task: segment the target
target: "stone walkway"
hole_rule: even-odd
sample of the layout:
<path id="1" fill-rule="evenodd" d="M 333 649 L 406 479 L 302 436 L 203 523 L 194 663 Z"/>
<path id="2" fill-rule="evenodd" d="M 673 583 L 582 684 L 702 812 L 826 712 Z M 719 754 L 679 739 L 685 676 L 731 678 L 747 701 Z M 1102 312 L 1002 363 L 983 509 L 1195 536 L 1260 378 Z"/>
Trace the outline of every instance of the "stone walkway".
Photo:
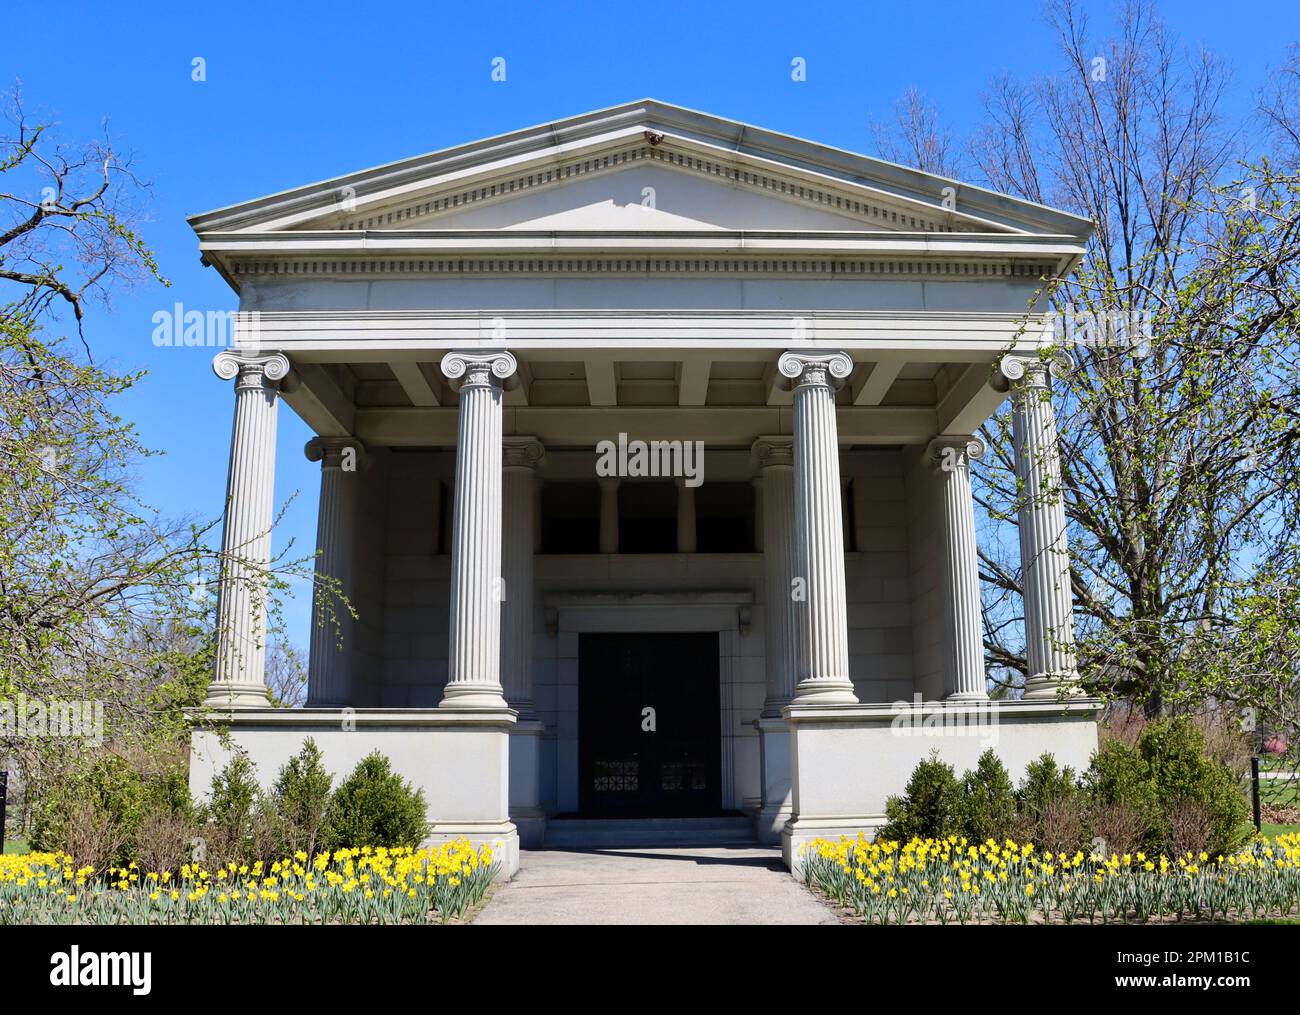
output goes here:
<path id="1" fill-rule="evenodd" d="M 474 924 L 837 924 L 834 914 L 785 872 L 778 848 L 705 846 L 664 848 L 644 847 L 524 851 L 518 875 L 507 885 L 499 886 Z"/>

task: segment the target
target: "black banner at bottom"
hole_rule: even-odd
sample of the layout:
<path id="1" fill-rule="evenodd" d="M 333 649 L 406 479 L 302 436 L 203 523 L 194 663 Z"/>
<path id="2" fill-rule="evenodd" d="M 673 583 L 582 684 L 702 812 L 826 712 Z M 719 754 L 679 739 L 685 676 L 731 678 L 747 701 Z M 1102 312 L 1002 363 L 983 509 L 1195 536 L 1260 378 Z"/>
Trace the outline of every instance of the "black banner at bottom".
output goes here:
<path id="1" fill-rule="evenodd" d="M 399 988 L 403 978 L 425 990 L 431 981 L 535 989 L 559 981 L 572 994 L 575 972 L 600 955 L 600 978 L 582 977 L 584 994 L 616 1003 L 630 976 L 662 998 L 702 979 L 721 986 L 730 971 L 751 969 L 772 987 L 786 976 L 824 994 L 818 1004 L 855 988 L 874 989 L 883 977 L 918 994 L 917 1001 L 971 1001 L 985 976 L 1008 1002 L 1114 993 L 1185 999 L 1197 995 L 1228 1003 L 1244 997 L 1300 997 L 1295 968 L 1300 955 L 1300 926 L 1231 925 L 996 927 L 636 927 L 596 926 L 494 928 L 469 926 L 398 927 L 0 927 L 0 962 L 8 998 L 47 993 L 94 1001 L 108 996 L 131 1003 L 188 1000 L 248 998 L 341 1001 L 355 997 L 375 1001 L 378 989 Z"/>

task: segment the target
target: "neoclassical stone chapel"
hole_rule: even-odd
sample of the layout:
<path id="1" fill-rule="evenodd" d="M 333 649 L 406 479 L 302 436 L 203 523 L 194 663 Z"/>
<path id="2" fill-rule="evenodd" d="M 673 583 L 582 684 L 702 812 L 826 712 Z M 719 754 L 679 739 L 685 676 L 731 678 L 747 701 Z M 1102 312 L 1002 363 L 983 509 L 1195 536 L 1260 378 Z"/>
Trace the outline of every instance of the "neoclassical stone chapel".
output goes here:
<path id="1" fill-rule="evenodd" d="M 1063 212 L 732 120 L 645 100 L 517 131 L 193 216 L 203 258 L 239 295 L 239 342 L 216 356 L 214 370 L 235 389 L 217 655 L 206 714 L 193 733 L 191 784 L 201 794 L 234 749 L 247 752 L 267 782 L 310 735 L 338 775 L 377 748 L 426 795 L 433 839 L 462 836 L 499 845 L 508 877 L 521 850 L 656 818 L 655 827 L 729 827 L 782 847 L 792 869 L 809 838 L 875 829 L 917 762 L 935 748 L 961 771 L 992 746 L 1015 775 L 1045 750 L 1080 768 L 1096 745 L 1096 701 L 1078 694 L 1064 513 L 1055 488 L 1056 436 L 1049 382 L 1059 363 L 1035 295 L 1080 259 L 1091 224 Z M 355 612 L 313 625 L 306 708 L 270 708 L 265 683 L 265 600 L 258 566 L 272 559 L 276 422 L 282 401 L 316 432 L 305 453 L 321 465 L 317 572 L 338 583 Z M 969 460 L 983 452 L 979 427 L 1009 397 L 1014 420 L 1028 676 L 1022 697 L 988 699 Z M 598 444 L 641 440 L 664 468 L 597 474 Z M 699 476 L 685 477 L 674 463 L 687 443 L 700 442 Z"/>

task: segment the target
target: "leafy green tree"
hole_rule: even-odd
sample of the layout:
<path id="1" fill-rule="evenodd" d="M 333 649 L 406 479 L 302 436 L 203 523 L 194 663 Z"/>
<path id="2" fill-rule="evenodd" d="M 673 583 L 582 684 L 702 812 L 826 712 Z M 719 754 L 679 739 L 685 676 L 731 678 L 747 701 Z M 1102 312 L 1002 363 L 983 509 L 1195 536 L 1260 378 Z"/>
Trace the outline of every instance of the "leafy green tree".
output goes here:
<path id="1" fill-rule="evenodd" d="M 154 454 L 116 410 L 120 396 L 143 381 L 142 373 L 117 373 L 94 362 L 94 307 L 127 285 L 169 285 L 136 228 L 145 191 L 132 166 L 106 139 L 79 146 L 58 142 L 47 125 L 30 123 L 17 93 L 0 99 L 6 126 L 0 126 L 0 534 L 0 703 L 16 710 L 27 702 L 95 702 L 104 725 L 86 737 L 23 737 L 0 725 L 0 762 L 17 771 L 33 806 L 59 785 L 75 786 L 105 750 L 121 758 L 176 757 L 175 746 L 188 740 L 188 710 L 202 704 L 211 664 L 217 599 L 224 576 L 236 571 L 264 586 L 273 634 L 280 622 L 280 599 L 293 580 L 315 579 L 313 561 L 279 558 L 268 565 L 244 561 L 234 570 L 214 546 L 220 520 L 169 520 L 136 496 L 132 482 L 141 462 Z M 338 583 L 323 575 L 312 582 L 332 622 Z M 299 682 L 290 667 L 276 703 L 290 704 Z"/>
<path id="2" fill-rule="evenodd" d="M 1216 629 L 1239 611 L 1233 596 L 1263 591 L 1250 566 L 1294 551 L 1299 488 L 1300 374 L 1296 339 L 1300 298 L 1300 49 L 1294 49 L 1257 119 L 1230 120 L 1221 101 L 1228 76 L 1222 62 L 1204 49 L 1190 53 L 1159 19 L 1150 0 L 1126 2 L 1099 32 L 1081 0 L 1048 0 L 1045 14 L 1058 49 L 1056 65 L 1032 80 L 997 77 L 984 98 L 985 120 L 963 144 L 946 134 L 934 110 L 913 94 L 900 108 L 894 152 L 922 161 L 924 168 L 974 178 L 995 190 L 1071 211 L 1092 220 L 1096 230 L 1078 267 L 1059 284 L 1044 285 L 1025 322 L 1036 333 L 1045 314 L 1075 365 L 1056 380 L 1053 393 L 1060 437 L 1060 497 L 1067 519 L 1081 671 L 1088 691 L 1137 703 L 1148 716 L 1201 705 L 1214 691 L 1192 666 L 1214 642 Z M 995 682 L 1017 688 L 1025 677 L 1022 571 L 1014 529 L 1023 492 L 1015 478 L 1009 407 L 1003 406 L 982 433 L 991 452 L 975 466 L 975 496 L 992 523 L 980 543 L 987 662 Z M 1261 154 L 1239 163 L 1248 144 Z"/>

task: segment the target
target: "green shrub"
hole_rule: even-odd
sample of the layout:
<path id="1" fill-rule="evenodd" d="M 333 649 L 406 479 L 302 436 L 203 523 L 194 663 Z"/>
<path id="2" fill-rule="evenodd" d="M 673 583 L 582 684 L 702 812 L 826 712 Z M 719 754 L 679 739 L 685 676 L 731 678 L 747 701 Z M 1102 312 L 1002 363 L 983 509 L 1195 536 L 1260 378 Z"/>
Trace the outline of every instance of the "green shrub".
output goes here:
<path id="1" fill-rule="evenodd" d="M 1016 802 L 1015 793 L 1007 770 L 992 749 L 988 749 L 979 758 L 975 769 L 965 774 L 961 779 L 959 810 L 960 833 L 972 842 L 982 842 L 991 838 L 1000 842 L 1010 835 L 1016 820 Z"/>
<path id="2" fill-rule="evenodd" d="M 1084 777 L 1084 785 L 1094 806 L 1116 804 L 1134 808 L 1142 814 L 1148 825 L 1153 822 L 1158 805 L 1148 765 L 1136 743 L 1131 744 L 1115 738 L 1104 738 Z"/>
<path id="3" fill-rule="evenodd" d="M 290 855 L 301 850 L 313 856 L 330 801 L 332 778 L 323 765 L 320 751 L 313 739 L 308 737 L 299 753 L 288 760 L 281 770 L 271 792 L 273 808 L 281 823 L 282 840 L 277 851 L 284 855 Z"/>
<path id="4" fill-rule="evenodd" d="M 1176 817 L 1191 810 L 1204 815 L 1208 833 L 1205 849 L 1212 856 L 1231 853 L 1249 838 L 1247 802 L 1229 767 L 1209 757 L 1203 732 L 1190 719 L 1179 717 L 1149 723 L 1139 740 L 1138 748 L 1147 766 L 1156 797 L 1160 804 L 1158 831 L 1161 849 L 1171 853 L 1179 849 L 1181 837 L 1175 834 Z"/>
<path id="5" fill-rule="evenodd" d="M 184 770 L 168 767 L 148 775 L 137 770 L 127 759 L 115 754 L 103 754 L 93 760 L 83 772 L 49 781 L 49 788 L 35 806 L 34 827 L 28 844 L 37 851 L 67 850 L 76 860 L 101 865 L 123 865 L 135 858 L 140 844 L 140 829 L 146 818 L 167 815 L 183 821 L 191 820 L 194 812 Z"/>
<path id="6" fill-rule="evenodd" d="M 236 752 L 222 770 L 213 776 L 207 810 L 209 820 L 207 841 L 211 849 L 210 861 L 231 862 L 248 859 L 254 851 L 253 846 L 254 821 L 259 809 L 260 791 L 256 781 L 254 764 L 246 755 Z"/>
<path id="7" fill-rule="evenodd" d="M 1086 801 L 1072 768 L 1059 766 L 1052 754 L 1046 752 L 1026 766 L 1025 774 L 1016 793 L 1017 816 L 1015 840 L 1031 842 L 1047 851 L 1072 853 L 1083 845 L 1086 834 Z"/>
<path id="8" fill-rule="evenodd" d="M 320 848 L 332 851 L 347 847 L 374 846 L 417 846 L 428 832 L 424 792 L 415 789 L 392 771 L 389 760 L 377 751 L 365 757 L 339 786 L 330 801 L 324 824 L 320 831 Z"/>
<path id="9" fill-rule="evenodd" d="M 1208 757 L 1203 734 L 1190 719 L 1182 717 L 1156 720 L 1146 725 L 1135 746 L 1108 738 L 1095 755 L 1085 780 L 1094 810 L 1120 808 L 1138 814 L 1141 825 L 1140 846 L 1149 852 L 1172 854 L 1182 846 L 1186 837 L 1177 830 L 1192 812 L 1206 825 L 1205 848 L 1210 855 L 1226 854 L 1238 848 L 1249 836 L 1246 799 L 1229 767 Z"/>
<path id="10" fill-rule="evenodd" d="M 919 763 L 910 778 L 903 796 L 889 797 L 886 806 L 887 823 L 877 832 L 877 838 L 883 840 L 895 839 L 904 843 L 914 837 L 930 837 L 939 838 L 959 832 L 961 816 L 961 787 L 952 767 L 939 759 L 937 750 Z"/>
<path id="11" fill-rule="evenodd" d="M 1053 804 L 1074 799 L 1080 791 L 1074 771 L 1068 767 L 1059 767 L 1053 755 L 1046 752 L 1026 766 L 1025 774 L 1017 793 L 1017 806 L 1029 816 L 1040 814 Z"/>

